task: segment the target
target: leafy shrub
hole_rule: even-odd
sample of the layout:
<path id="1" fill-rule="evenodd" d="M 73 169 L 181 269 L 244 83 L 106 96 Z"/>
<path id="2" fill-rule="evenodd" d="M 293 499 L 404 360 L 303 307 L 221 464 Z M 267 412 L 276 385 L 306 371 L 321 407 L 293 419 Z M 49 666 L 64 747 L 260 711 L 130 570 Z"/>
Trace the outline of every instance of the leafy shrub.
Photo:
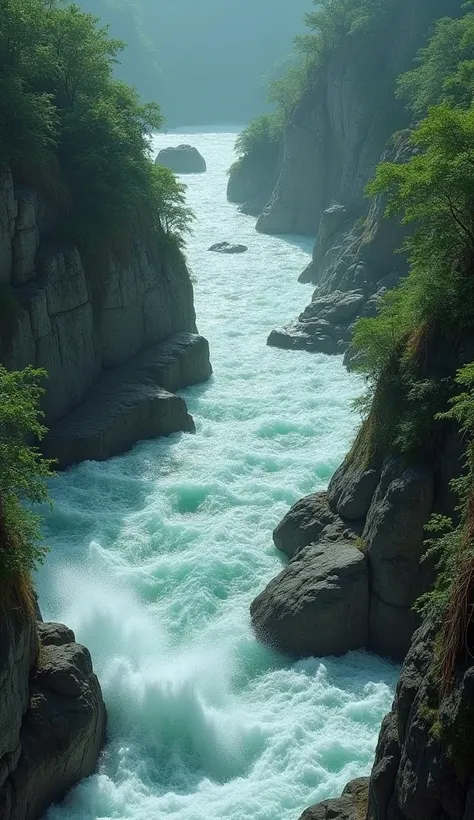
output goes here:
<path id="1" fill-rule="evenodd" d="M 184 205 L 182 189 L 170 175 L 157 179 L 150 153 L 150 135 L 161 127 L 163 119 L 157 104 L 142 104 L 135 90 L 113 79 L 112 71 L 124 44 L 109 37 L 107 29 L 99 26 L 97 19 L 73 5 L 65 6 L 52 0 L 3 0 L 0 38 L 0 161 L 11 164 L 15 177 L 47 181 L 45 194 L 54 195 L 62 186 L 68 205 L 62 227 L 65 236 L 93 253 L 105 247 L 110 249 L 146 232 L 158 242 L 166 235 L 179 231 L 178 241 L 189 225 L 190 212 Z"/>
<path id="2" fill-rule="evenodd" d="M 40 441 L 46 432 L 41 422 L 42 414 L 39 404 L 43 389 L 38 385 L 45 372 L 28 367 L 20 372 L 9 372 L 0 364 L 0 592 L 3 608 L 13 603 L 28 608 L 31 604 L 28 595 L 30 574 L 44 558 L 45 550 L 40 541 L 38 525 L 40 519 L 24 506 L 24 502 L 44 502 L 48 497 L 45 479 L 51 475 L 52 462 L 42 457 L 36 445 L 25 443 L 33 438 Z"/>

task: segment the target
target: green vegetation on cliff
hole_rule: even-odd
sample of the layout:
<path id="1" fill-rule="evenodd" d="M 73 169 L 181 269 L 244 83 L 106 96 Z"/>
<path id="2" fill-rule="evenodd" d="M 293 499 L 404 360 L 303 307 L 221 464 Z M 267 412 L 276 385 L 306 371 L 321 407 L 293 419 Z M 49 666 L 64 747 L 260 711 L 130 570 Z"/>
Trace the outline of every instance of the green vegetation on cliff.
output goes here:
<path id="1" fill-rule="evenodd" d="M 272 82 L 269 87 L 268 102 L 274 105 L 274 113 L 254 119 L 237 139 L 235 148 L 238 158 L 233 167 L 234 172 L 246 165 L 251 169 L 260 162 L 262 156 L 268 159 L 278 155 L 278 148 L 283 138 L 284 131 L 294 111 L 306 93 L 314 91 L 321 77 L 327 70 L 329 64 L 343 53 L 354 81 L 358 80 L 367 84 L 367 94 L 380 94 L 381 106 L 385 102 L 383 95 L 394 92 L 384 85 L 386 72 L 377 70 L 378 65 L 383 66 L 386 39 L 396 21 L 398 5 L 396 0 L 312 0 L 316 10 L 304 15 L 308 32 L 295 38 L 296 53 L 285 75 L 281 78 Z M 326 104 L 322 98 L 321 105 Z"/>
<path id="2" fill-rule="evenodd" d="M 359 366 L 368 378 L 367 416 L 352 455 L 365 458 L 388 448 L 411 456 L 436 457 L 437 445 L 447 424 L 455 424 L 466 446 L 466 472 L 454 485 L 460 504 L 454 521 L 436 515 L 431 523 L 430 555 L 437 554 L 439 574 L 434 590 L 420 602 L 421 611 L 442 614 L 444 624 L 439 650 L 440 667 L 445 687 L 450 684 L 456 664 L 472 647 L 472 609 L 474 598 L 474 365 L 464 363 L 474 335 L 474 14 L 470 3 L 462 20 L 442 20 L 414 70 L 400 80 L 399 88 L 416 116 L 425 115 L 410 135 L 408 156 L 403 163 L 382 162 L 367 193 L 387 196 L 387 215 L 397 215 L 414 229 L 407 242 L 411 268 L 408 278 L 385 297 L 377 318 L 360 320 L 355 331 L 355 345 L 359 352 Z"/>
<path id="3" fill-rule="evenodd" d="M 135 90 L 113 78 L 113 68 L 124 45 L 109 37 L 107 29 L 99 26 L 97 20 L 74 5 L 67 6 L 47 0 L 3 0 L 0 34 L 0 162 L 10 165 L 17 180 L 35 183 L 46 199 L 50 198 L 61 213 L 61 225 L 64 236 L 89 251 L 122 248 L 141 235 L 163 239 L 167 233 L 179 241 L 191 215 L 183 206 L 183 188 L 170 173 L 155 169 L 149 153 L 149 135 L 163 124 L 160 109 L 155 103 L 143 104 Z"/>
<path id="4" fill-rule="evenodd" d="M 37 516 L 24 506 L 25 502 L 42 502 L 48 499 L 45 479 L 51 474 L 52 463 L 42 457 L 36 445 L 25 443 L 32 438 L 39 441 L 46 431 L 41 422 L 42 414 L 39 404 L 43 391 L 38 382 L 46 374 L 30 367 L 21 372 L 9 372 L 0 365 L 0 597 L 2 610 L 14 605 L 29 612 L 33 606 L 30 582 L 31 573 L 43 559 L 45 550 L 40 541 Z"/>

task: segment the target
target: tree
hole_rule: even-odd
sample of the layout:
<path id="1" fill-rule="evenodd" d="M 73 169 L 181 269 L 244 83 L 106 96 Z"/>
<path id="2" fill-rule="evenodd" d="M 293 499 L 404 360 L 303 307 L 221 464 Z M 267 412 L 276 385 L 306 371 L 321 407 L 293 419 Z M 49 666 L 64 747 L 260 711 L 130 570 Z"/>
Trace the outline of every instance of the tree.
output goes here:
<path id="1" fill-rule="evenodd" d="M 37 516 L 24 506 L 28 502 L 40 503 L 48 499 L 46 480 L 51 474 L 52 462 L 43 458 L 36 444 L 27 444 L 32 438 L 38 442 L 47 432 L 41 421 L 43 415 L 40 408 L 40 399 L 43 392 L 39 382 L 45 376 L 45 372 L 28 367 L 20 372 L 10 372 L 0 365 L 0 584 L 2 607 L 14 596 L 18 604 L 29 605 L 28 594 L 31 573 L 43 559 L 46 551 L 40 540 Z M 26 601 L 21 599 L 22 595 L 27 597 Z"/>

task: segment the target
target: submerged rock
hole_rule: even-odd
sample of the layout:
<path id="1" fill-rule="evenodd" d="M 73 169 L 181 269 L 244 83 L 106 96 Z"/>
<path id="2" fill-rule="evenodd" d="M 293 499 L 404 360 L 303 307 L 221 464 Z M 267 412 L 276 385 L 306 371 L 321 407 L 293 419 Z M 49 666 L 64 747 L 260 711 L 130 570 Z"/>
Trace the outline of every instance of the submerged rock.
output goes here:
<path id="1" fill-rule="evenodd" d="M 246 252 L 248 249 L 248 247 L 242 244 L 232 244 L 225 242 L 214 243 L 209 249 L 209 251 L 214 252 L 226 254 L 240 254 Z"/>
<path id="2" fill-rule="evenodd" d="M 155 164 L 160 164 L 172 170 L 176 173 L 181 174 L 204 173 L 208 169 L 205 160 L 197 149 L 190 145 L 185 144 L 175 147 L 168 147 L 160 151 L 155 161 Z"/>
<path id="3" fill-rule="evenodd" d="M 368 566 L 366 556 L 350 542 L 313 544 L 302 549 L 288 565 L 251 604 L 251 615 L 253 627 L 258 638 L 285 653 L 298 658 L 316 656 L 334 655 L 339 656 L 366 646 L 368 639 L 369 591 Z"/>

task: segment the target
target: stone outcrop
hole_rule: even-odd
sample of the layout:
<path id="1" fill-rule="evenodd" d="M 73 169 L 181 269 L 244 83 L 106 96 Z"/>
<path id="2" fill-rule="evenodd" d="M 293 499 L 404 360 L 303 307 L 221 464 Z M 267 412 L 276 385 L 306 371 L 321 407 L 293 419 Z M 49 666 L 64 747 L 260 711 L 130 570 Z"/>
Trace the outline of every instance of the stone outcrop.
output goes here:
<path id="1" fill-rule="evenodd" d="M 381 462 L 358 468 L 356 459 L 348 458 L 334 474 L 327 493 L 318 493 L 298 501 L 274 531 L 274 544 L 290 558 L 290 562 L 276 579 L 272 581 L 251 606 L 252 621 L 258 637 L 294 655 L 342 654 L 350 649 L 364 648 L 398 660 L 404 659 L 419 621 L 413 610 L 414 603 L 428 588 L 432 580 L 432 567 L 421 560 L 425 550 L 425 527 L 437 503 L 437 484 L 434 472 L 423 464 L 407 465 L 399 458 L 388 456 Z"/>
<path id="2" fill-rule="evenodd" d="M 177 334 L 159 345 L 147 349 L 125 365 L 105 372 L 78 407 L 53 426 L 43 443 L 44 455 L 56 458 L 58 470 L 87 459 L 101 461 L 130 449 L 138 441 L 181 431 L 194 432 L 194 421 L 188 413 L 185 401 L 173 392 L 183 386 L 207 380 L 210 374 L 208 343 L 202 336 L 184 334 Z"/>
<path id="3" fill-rule="evenodd" d="M 230 170 L 227 188 L 227 198 L 231 202 L 240 204 L 240 209 L 243 213 L 257 217 L 263 211 L 269 200 L 278 178 L 281 156 L 281 149 L 278 143 L 273 142 L 258 150 L 252 155 L 244 156 L 234 163 Z"/>
<path id="4" fill-rule="evenodd" d="M 309 808 L 302 814 L 300 820 L 366 820 L 368 798 L 369 778 L 359 778 L 348 783 L 343 792 L 341 797 L 324 801 Z"/>
<path id="5" fill-rule="evenodd" d="M 347 233 L 347 228 L 367 213 L 364 189 L 392 134 L 409 124 L 403 104 L 395 98 L 395 83 L 400 74 L 409 69 L 418 50 L 424 43 L 433 22 L 438 18 L 453 11 L 453 0 L 435 0 L 428 4 L 421 0 L 398 0 L 384 6 L 384 13 L 370 25 L 375 26 L 369 33 L 364 27 L 344 38 L 328 55 L 297 106 L 286 128 L 280 174 L 270 201 L 258 220 L 257 229 L 269 233 L 303 233 L 316 236 L 324 212 L 336 203 L 343 209 L 323 226 L 321 239 L 336 239 Z"/>
<path id="6" fill-rule="evenodd" d="M 0 174 L 0 359 L 9 369 L 21 369 L 29 364 L 47 371 L 46 392 L 43 403 L 47 425 L 51 430 L 48 452 L 59 457 L 65 467 L 64 448 L 54 452 L 50 442 L 63 440 L 68 415 L 79 411 L 82 401 L 92 402 L 96 416 L 111 419 L 111 406 L 116 408 L 110 435 L 114 445 L 104 446 L 103 436 L 95 435 L 98 447 L 94 449 L 91 435 L 83 458 L 102 458 L 127 448 L 140 438 L 191 427 L 183 401 L 174 396 L 157 400 L 152 391 L 160 387 L 171 392 L 211 376 L 208 346 L 197 334 L 191 281 L 183 258 L 179 252 L 165 245 L 161 252 L 142 241 L 133 242 L 128 255 L 94 264 L 83 259 L 75 246 L 54 243 L 54 221 L 32 191 L 16 187 L 8 170 L 4 169 Z M 133 373 L 136 357 L 148 349 L 156 364 L 138 368 L 135 383 Z M 184 333 L 187 340 L 184 346 L 169 340 L 182 338 Z M 71 442 L 75 462 L 82 455 Z M 174 374 L 171 380 L 166 376 L 167 369 Z M 144 370 L 154 374 L 145 379 Z M 175 419 L 169 422 L 170 411 Z"/>
<path id="7" fill-rule="evenodd" d="M 105 736 L 106 713 L 99 685 L 87 649 L 77 644 L 71 630 L 57 624 L 34 623 L 14 613 L 3 618 L 1 627 L 0 694 L 0 724 L 2 728 L 0 743 L 0 815 L 3 820 L 38 820 L 50 803 L 60 801 L 71 787 L 94 771 Z"/>
<path id="8" fill-rule="evenodd" d="M 365 195 L 365 189 L 381 159 L 402 160 L 407 151 L 407 141 L 399 135 L 411 125 L 409 114 L 395 95 L 397 77 L 412 67 L 417 50 L 425 43 L 434 20 L 454 12 L 452 0 L 436 0 L 428 4 L 422 0 L 394 0 L 375 13 L 371 31 L 361 29 L 342 39 L 326 57 L 295 109 L 285 130 L 276 184 L 257 221 L 257 231 L 274 234 L 305 234 L 316 237 L 312 261 L 301 277 L 301 281 L 314 283 L 316 287 L 310 306 L 296 320 L 270 334 L 268 344 L 279 347 L 331 354 L 344 353 L 350 345 L 354 322 L 360 317 L 374 315 L 381 296 L 407 273 L 406 257 L 394 252 L 402 247 L 408 232 L 393 219 L 384 219 L 385 201 L 380 197 L 372 203 Z M 338 317 L 338 307 L 345 295 L 351 308 L 346 318 Z M 334 317 L 325 315 L 332 306 Z M 454 6 L 461 7 L 461 0 L 455 0 Z"/>
<path id="9" fill-rule="evenodd" d="M 368 820 L 462 820 L 470 820 L 474 815 L 474 772 L 471 740 L 474 714 L 474 669 L 472 661 L 458 669 L 452 691 L 442 695 L 433 668 L 434 646 L 440 625 L 427 620 L 416 634 L 402 670 L 392 711 L 383 722 L 370 782 L 369 795 Z"/>
<path id="10" fill-rule="evenodd" d="M 207 169 L 206 161 L 197 149 L 190 145 L 184 144 L 174 147 L 168 147 L 160 151 L 156 158 L 155 163 L 166 167 L 178 174 L 184 174 L 205 173 Z"/>
<path id="11" fill-rule="evenodd" d="M 435 620 L 428 619 L 414 635 L 413 642 L 403 665 L 392 709 L 383 721 L 370 779 L 362 779 L 348 784 L 341 798 L 322 802 L 306 810 L 300 820 L 471 820 L 474 816 L 474 758 L 472 750 L 472 732 L 474 724 L 474 668 L 471 657 L 457 668 L 452 687 L 442 694 L 434 657 L 440 626 Z"/>
<path id="12" fill-rule="evenodd" d="M 366 645 L 368 639 L 369 585 L 367 558 L 350 542 L 340 541 L 336 543 L 324 543 L 312 544 L 300 550 L 279 576 L 270 583 L 261 595 L 254 600 L 251 606 L 252 623 L 257 636 L 280 651 L 299 658 L 311 656 L 342 655 L 348 651 Z"/>
<path id="13" fill-rule="evenodd" d="M 222 242 L 216 243 L 209 248 L 209 251 L 214 252 L 226 254 L 238 254 L 245 253 L 248 249 L 248 247 L 242 244 L 232 244 L 224 241 Z"/>

